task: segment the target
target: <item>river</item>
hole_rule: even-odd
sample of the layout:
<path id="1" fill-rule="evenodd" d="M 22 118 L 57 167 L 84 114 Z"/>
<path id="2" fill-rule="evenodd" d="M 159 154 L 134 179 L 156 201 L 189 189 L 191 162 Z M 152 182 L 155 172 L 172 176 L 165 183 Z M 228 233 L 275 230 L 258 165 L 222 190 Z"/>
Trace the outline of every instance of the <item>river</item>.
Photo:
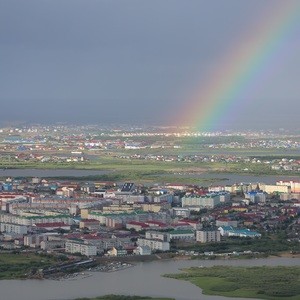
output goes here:
<path id="1" fill-rule="evenodd" d="M 231 185 L 237 183 L 257 183 L 274 184 L 277 182 L 275 181 L 284 180 L 291 180 L 298 181 L 300 178 L 300 176 L 275 175 L 252 175 L 246 174 L 224 173 L 202 173 L 204 174 L 195 175 L 196 176 L 200 179 L 213 179 L 213 185 Z M 192 178 L 193 175 L 188 175 Z"/>
<path id="2" fill-rule="evenodd" d="M 64 280 L 59 281 L 51 280 L 6 280 L 0 281 L 0 298 L 4 300 L 59 300 L 74 299 L 80 297 L 92 297 L 110 294 L 117 294 L 159 297 L 171 297 L 177 300 L 244 300 L 244 298 L 232 298 L 202 295 L 200 289 L 188 282 L 167 278 L 160 277 L 162 274 L 179 272 L 180 268 L 195 266 L 234 265 L 235 266 L 260 266 L 264 265 L 273 266 L 279 265 L 290 266 L 300 265 L 300 258 L 266 258 L 268 259 L 236 260 L 181 260 L 177 261 L 173 260 L 160 261 L 137 263 L 134 267 L 119 271 L 110 273 L 94 272 L 89 273 L 90 277 Z"/>
<path id="3" fill-rule="evenodd" d="M 299 180 L 300 176 L 273 175 L 259 175 L 261 176 L 253 175 L 242 174 L 226 173 L 203 173 L 201 174 L 189 174 L 188 177 L 193 177 L 206 180 L 213 179 L 213 185 L 231 185 L 235 183 L 257 183 L 257 182 L 269 184 L 275 184 L 276 181 L 281 180 Z M 0 177 L 39 177 L 43 178 L 56 177 L 81 177 L 95 175 L 101 175 L 110 174 L 114 171 L 106 170 L 89 170 L 67 169 L 7 169 L 3 170 L 3 168 L 0 172 Z M 176 176 L 184 178 L 187 175 L 181 175 L 177 174 Z M 162 181 L 164 181 L 163 176 L 162 177 Z"/>
<path id="4" fill-rule="evenodd" d="M 44 178 L 53 177 L 79 177 L 95 175 L 103 175 L 112 173 L 114 171 L 104 170 L 89 170 L 67 169 L 1 169 L 0 172 L 0 177 L 40 177 Z"/>

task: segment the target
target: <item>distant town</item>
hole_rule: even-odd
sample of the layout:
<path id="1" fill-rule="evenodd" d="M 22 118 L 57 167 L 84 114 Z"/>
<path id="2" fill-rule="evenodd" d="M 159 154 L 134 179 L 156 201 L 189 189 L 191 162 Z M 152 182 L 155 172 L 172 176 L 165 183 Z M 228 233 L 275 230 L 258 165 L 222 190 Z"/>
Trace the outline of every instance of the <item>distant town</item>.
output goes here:
<path id="1" fill-rule="evenodd" d="M 206 185 L 180 182 L 144 182 L 140 180 L 104 180 L 100 178 L 92 179 L 85 177 L 57 178 L 33 176 L 6 176 L 6 172 L 13 167 L 25 168 L 24 162 L 56 163 L 50 169 L 65 161 L 74 163 L 73 168 L 80 169 L 80 164 L 89 161 L 90 166 L 98 163 L 94 153 L 106 151 L 110 157 L 122 160 L 142 160 L 164 164 L 181 162 L 190 165 L 201 163 L 234 163 L 248 166 L 260 164 L 270 166 L 270 170 L 279 168 L 286 172 L 291 171 L 299 172 L 300 168 L 296 152 L 293 158 L 289 156 L 272 158 L 266 155 L 254 157 L 250 155 L 195 153 L 191 155 L 173 154 L 168 155 L 159 153 L 158 148 L 163 150 L 171 146 L 177 151 L 186 145 L 175 139 L 174 145 L 164 140 L 170 133 L 148 133 L 151 137 L 164 136 L 162 140 L 153 138 L 151 144 L 147 139 L 146 132 L 136 132 L 105 130 L 100 140 L 88 131 L 92 130 L 87 127 L 81 133 L 80 128 L 50 127 L 30 127 L 26 128 L 1 128 L 1 163 L 3 168 L 0 183 L 0 248 L 3 253 L 37 253 L 65 257 L 65 260 L 86 261 L 89 265 L 95 259 L 152 257 L 153 258 L 189 256 L 194 258 L 203 257 L 210 259 L 220 257 L 258 257 L 284 252 L 295 255 L 300 253 L 300 180 L 291 180 L 286 173 L 282 173 L 282 178 L 270 184 L 259 181 L 217 185 L 210 183 Z M 211 141 L 215 139 L 215 143 L 202 144 L 201 149 L 247 148 L 288 148 L 292 151 L 299 150 L 297 138 L 281 136 L 282 140 L 273 141 L 263 142 L 266 138 L 266 133 L 254 134 L 253 142 L 245 141 L 224 143 L 224 140 L 240 139 L 242 135 L 235 133 L 232 138 L 225 134 L 215 134 Z M 191 173 L 191 170 L 172 169 L 173 174 Z M 138 137 L 141 141 L 120 140 L 123 136 Z M 139 148 L 143 148 L 144 153 L 130 154 Z M 47 268 L 38 271 L 40 275 L 49 272 Z M 147 149 L 155 149 L 156 153 L 147 154 Z M 114 152 L 115 148 L 120 149 L 126 153 Z"/>
<path id="2" fill-rule="evenodd" d="M 272 173 L 288 171 L 294 174 L 300 174 L 300 142 L 299 133 L 291 132 L 282 130 L 277 132 L 270 131 L 248 132 L 228 132 L 202 133 L 184 128 L 154 127 L 138 127 L 120 126 L 102 127 L 94 125 L 86 126 L 70 126 L 64 125 L 48 126 L 34 125 L 26 126 L 0 128 L 0 167 L 12 167 L 34 163 L 38 163 L 40 167 L 52 163 L 57 164 L 56 167 L 60 168 L 64 165 L 80 163 L 84 165 L 97 163 L 97 159 L 106 159 L 122 160 L 125 164 L 129 161 L 135 160 L 151 162 L 173 162 L 204 166 L 208 164 L 218 170 L 237 171 L 244 171 L 250 173 L 262 171 Z M 245 167 L 236 169 L 237 165 Z"/>

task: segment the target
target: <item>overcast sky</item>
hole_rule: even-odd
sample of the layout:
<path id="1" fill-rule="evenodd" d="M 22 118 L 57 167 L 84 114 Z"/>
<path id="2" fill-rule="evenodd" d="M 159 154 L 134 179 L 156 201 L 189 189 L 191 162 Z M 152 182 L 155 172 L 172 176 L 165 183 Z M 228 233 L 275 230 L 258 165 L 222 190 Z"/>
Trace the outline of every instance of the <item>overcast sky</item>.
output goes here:
<path id="1" fill-rule="evenodd" d="M 211 69 L 216 67 L 226 52 L 245 34 L 271 10 L 278 0 L 121 0 L 117 1 L 113 0 L 0 0 L 0 123 L 11 122 L 52 123 L 57 122 L 82 123 L 175 124 L 178 113 L 189 101 L 190 91 L 200 89 Z M 246 106 L 241 105 L 235 122 L 229 125 L 235 129 L 280 128 L 299 128 L 300 92 L 300 15 L 299 21 L 283 46 L 285 57 L 279 59 L 272 75 L 265 79 L 265 84 L 256 91 Z"/>

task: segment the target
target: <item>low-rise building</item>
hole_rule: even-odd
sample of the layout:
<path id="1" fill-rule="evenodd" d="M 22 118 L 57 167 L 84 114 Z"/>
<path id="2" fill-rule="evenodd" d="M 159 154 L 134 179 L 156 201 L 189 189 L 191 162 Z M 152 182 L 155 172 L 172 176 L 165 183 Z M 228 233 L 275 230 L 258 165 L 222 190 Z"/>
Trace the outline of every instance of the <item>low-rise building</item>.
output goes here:
<path id="1" fill-rule="evenodd" d="M 107 252 L 108 256 L 122 256 L 127 255 L 127 250 L 122 247 L 113 247 L 112 249 Z"/>
<path id="2" fill-rule="evenodd" d="M 35 224 L 34 223 L 33 228 L 37 229 L 41 231 L 47 231 L 60 230 L 64 230 L 69 231 L 70 229 L 70 225 L 66 224 L 62 222 L 56 222 L 54 223 L 41 223 Z"/>
<path id="3" fill-rule="evenodd" d="M 148 246 L 138 246 L 134 251 L 133 249 L 133 254 L 140 255 L 151 255 L 152 251 L 151 253 L 151 248 Z"/>
<path id="4" fill-rule="evenodd" d="M 226 218 L 220 218 L 216 220 L 216 225 L 217 227 L 224 226 L 228 226 L 237 227 L 238 223 L 237 220 L 233 220 Z"/>
<path id="5" fill-rule="evenodd" d="M 42 241 L 40 244 L 41 249 L 46 251 L 50 250 L 57 249 L 65 248 L 65 241 L 60 239 L 54 239 L 52 240 Z"/>
<path id="6" fill-rule="evenodd" d="M 142 222 L 135 221 L 131 221 L 126 224 L 126 229 L 130 230 L 133 229 L 137 231 L 141 231 L 146 229 L 150 226 Z"/>
<path id="7" fill-rule="evenodd" d="M 163 205 L 158 204 L 146 203 L 147 204 L 142 204 L 142 210 L 146 212 L 159 212 L 161 210 L 162 206 Z"/>
<path id="8" fill-rule="evenodd" d="M 220 232 L 221 236 L 225 236 L 242 237 L 248 237 L 252 238 L 261 237 L 261 234 L 257 232 L 253 231 L 252 231 L 249 229 L 238 229 L 234 228 L 231 226 L 222 226 L 217 229 L 221 231 Z"/>
<path id="9" fill-rule="evenodd" d="M 174 230 L 169 232 L 169 239 L 172 240 L 195 240 L 195 232 L 192 230 L 187 229 L 185 230 Z"/>
<path id="10" fill-rule="evenodd" d="M 100 227 L 100 222 L 98 220 L 90 219 L 84 219 L 79 222 L 79 228 L 86 228 L 90 230 L 99 229 Z"/>

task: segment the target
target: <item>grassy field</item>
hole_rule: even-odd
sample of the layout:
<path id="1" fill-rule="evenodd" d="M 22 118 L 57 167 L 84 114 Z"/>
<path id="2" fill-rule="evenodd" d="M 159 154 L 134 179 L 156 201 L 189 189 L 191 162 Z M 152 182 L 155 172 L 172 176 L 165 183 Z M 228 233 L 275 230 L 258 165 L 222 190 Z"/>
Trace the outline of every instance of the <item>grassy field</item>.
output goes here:
<path id="1" fill-rule="evenodd" d="M 195 267 L 188 269 L 183 269 L 184 273 L 178 274 L 167 274 L 166 277 L 189 281 L 202 289 L 204 294 L 211 295 L 217 295 L 231 297 L 255 298 L 273 300 L 287 300 L 300 300 L 300 266 L 288 267 L 279 266 L 275 267 L 269 267 L 265 266 L 259 267 L 242 267 L 216 266 L 209 268 Z"/>
<path id="2" fill-rule="evenodd" d="M 134 296 L 116 295 L 108 295 L 104 296 L 101 296 L 93 298 L 78 298 L 74 300 L 175 300 L 172 298 L 157 298 L 138 296 Z"/>
<path id="3" fill-rule="evenodd" d="M 31 253 L 22 253 L 14 254 L 0 253 L 0 280 L 7 279 L 11 279 L 28 278 L 29 274 L 35 271 L 40 268 L 43 268 L 47 266 L 53 265 L 57 260 L 49 256 L 45 255 L 38 255 Z"/>

